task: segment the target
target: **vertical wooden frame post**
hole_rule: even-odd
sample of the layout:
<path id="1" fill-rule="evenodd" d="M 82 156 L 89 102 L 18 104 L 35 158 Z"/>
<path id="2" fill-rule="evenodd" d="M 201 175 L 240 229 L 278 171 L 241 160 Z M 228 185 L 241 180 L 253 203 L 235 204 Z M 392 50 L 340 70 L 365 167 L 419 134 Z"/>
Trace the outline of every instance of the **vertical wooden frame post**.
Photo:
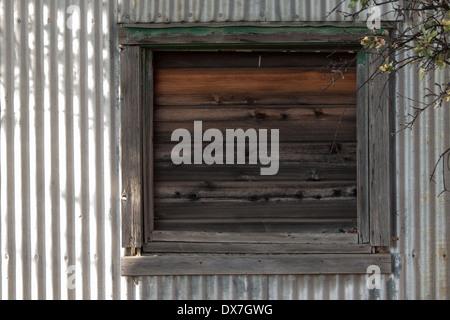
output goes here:
<path id="1" fill-rule="evenodd" d="M 368 55 L 362 52 L 358 52 L 357 75 L 357 138 L 358 142 L 357 151 L 357 200 L 358 222 L 358 229 L 359 243 L 369 243 L 370 239 L 369 220 L 370 220 L 369 191 L 369 168 L 367 164 L 369 163 L 369 130 L 368 125 L 369 97 L 368 72 Z"/>
<path id="2" fill-rule="evenodd" d="M 372 246 L 390 246 L 391 242 L 391 175 L 391 152 L 392 148 L 391 127 L 390 89 L 389 74 L 379 73 L 379 66 L 385 63 L 385 58 L 375 53 L 369 55 L 369 83 L 368 115 L 369 123 L 369 165 L 370 199 L 370 242 Z"/>
<path id="3" fill-rule="evenodd" d="M 141 59 L 140 48 L 137 46 L 126 46 L 121 49 L 120 57 L 121 63 L 121 134 L 121 156 L 122 178 L 122 199 L 121 203 L 122 221 L 122 247 L 127 248 L 140 248 L 142 245 L 143 215 L 142 206 L 143 202 L 142 197 L 142 142 L 141 82 Z"/>
<path id="4" fill-rule="evenodd" d="M 153 66 L 153 51 L 149 49 L 145 49 L 143 52 L 143 68 L 144 72 L 143 79 L 144 83 L 143 90 L 143 105 L 142 109 L 143 119 L 143 139 L 142 143 L 143 159 L 143 186 L 144 222 L 144 243 L 152 241 L 152 236 L 154 228 L 154 169 L 153 158 L 154 160 L 153 131 L 154 133 L 153 122 L 154 107 L 153 104 L 153 87 L 154 83 Z"/>

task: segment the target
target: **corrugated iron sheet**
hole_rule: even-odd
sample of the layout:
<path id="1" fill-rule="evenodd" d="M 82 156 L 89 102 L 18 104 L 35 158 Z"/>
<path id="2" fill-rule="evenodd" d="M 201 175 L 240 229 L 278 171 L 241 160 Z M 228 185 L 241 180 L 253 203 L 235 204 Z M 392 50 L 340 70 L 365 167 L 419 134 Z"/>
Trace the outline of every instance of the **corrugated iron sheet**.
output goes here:
<path id="1" fill-rule="evenodd" d="M 450 146 L 450 123 L 448 107 L 427 111 L 411 130 L 396 134 L 396 208 L 394 224 L 398 240 L 394 249 L 395 272 L 382 278 L 380 290 L 367 290 L 365 276 L 253 276 L 163 277 L 121 278 L 120 273 L 120 166 L 118 152 L 118 131 L 119 123 L 117 22 L 120 16 L 129 15 L 128 22 L 157 23 L 192 21 L 206 22 L 325 21 L 324 14 L 339 1 L 225 1 L 164 1 L 104 1 L 82 0 L 73 1 L 31 0 L 0 1 L 0 295 L 0 299 L 412 299 L 448 299 L 449 272 L 448 257 L 450 218 L 449 194 L 438 196 L 442 188 L 442 167 L 437 172 L 437 184 L 430 182 L 430 175 L 441 152 Z M 402 97 L 417 98 L 424 93 L 424 86 L 434 81 L 449 80 L 449 75 L 436 72 L 430 80 L 421 80 L 416 71 L 410 68 L 397 81 L 397 120 L 408 114 L 417 103 Z M 335 15 L 330 21 L 340 20 Z M 82 21 L 77 31 L 77 21 Z"/>
<path id="2" fill-rule="evenodd" d="M 119 17 L 121 23 L 152 23 L 156 24 L 179 23 L 188 24 L 211 23 L 275 23 L 334 22 L 343 22 L 347 20 L 338 11 L 353 11 L 360 9 L 359 5 L 353 9 L 348 8 L 348 2 L 344 4 L 342 0 L 319 0 L 315 1 L 305 0 L 119 0 L 119 7 L 120 12 Z M 393 20 L 395 15 L 390 14 L 387 5 L 382 5 L 381 12 L 384 21 Z M 367 17 L 367 13 L 360 17 L 363 22 Z"/>

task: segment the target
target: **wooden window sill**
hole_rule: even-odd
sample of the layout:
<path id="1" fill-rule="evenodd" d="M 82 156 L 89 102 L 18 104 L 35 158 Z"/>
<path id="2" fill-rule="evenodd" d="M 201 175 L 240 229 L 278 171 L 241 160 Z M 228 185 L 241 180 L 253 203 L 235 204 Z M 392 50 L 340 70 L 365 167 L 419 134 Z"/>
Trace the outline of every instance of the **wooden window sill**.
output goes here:
<path id="1" fill-rule="evenodd" d="M 184 275 L 188 276 L 199 275 L 270 275 L 325 274 L 366 274 L 369 266 L 374 265 L 378 266 L 383 274 L 388 274 L 392 272 L 392 260 L 390 254 L 288 254 L 273 255 L 253 254 L 247 255 L 227 254 L 213 255 L 164 254 L 160 255 L 146 255 L 130 257 L 122 257 L 122 276 L 167 276 Z"/>

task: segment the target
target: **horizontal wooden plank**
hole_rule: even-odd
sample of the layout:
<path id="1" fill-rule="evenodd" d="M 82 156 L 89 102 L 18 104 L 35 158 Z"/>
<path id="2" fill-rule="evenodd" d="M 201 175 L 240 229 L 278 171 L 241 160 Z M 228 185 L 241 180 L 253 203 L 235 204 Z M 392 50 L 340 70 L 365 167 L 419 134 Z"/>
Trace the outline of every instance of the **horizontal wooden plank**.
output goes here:
<path id="1" fill-rule="evenodd" d="M 251 198 L 240 201 L 227 199 L 215 199 L 210 199 L 195 201 L 180 199 L 155 199 L 155 223 L 159 220 L 178 219 L 227 219 L 239 221 L 243 221 L 243 219 L 277 219 L 281 221 L 283 219 L 332 219 L 341 218 L 356 219 L 356 198 L 330 199 L 323 200 L 301 200 L 273 199 L 269 200 L 264 198 L 258 201 L 252 201 Z"/>
<path id="2" fill-rule="evenodd" d="M 187 275 L 246 275 L 269 274 L 277 275 L 314 274 L 366 274 L 368 266 L 375 265 L 380 267 L 382 273 L 392 273 L 392 259 L 390 254 L 310 254 L 288 255 L 201 255 L 197 256 L 187 255 L 154 255 L 135 257 L 124 257 L 121 261 L 122 276 L 139 276 L 152 275 L 156 276 Z"/>
<path id="3" fill-rule="evenodd" d="M 270 130 L 279 130 L 279 142 L 327 142 L 329 143 L 336 142 L 340 143 L 345 142 L 356 142 L 356 125 L 355 118 L 351 115 L 344 115 L 341 119 L 341 114 L 334 117 L 330 117 L 319 119 L 314 118 L 288 121 L 269 120 L 265 121 L 235 121 L 231 122 L 213 121 L 203 121 L 202 126 L 203 132 L 209 129 L 216 129 L 220 130 L 225 142 L 226 136 L 226 130 L 231 129 L 235 130 L 240 129 L 246 131 L 253 128 L 257 133 L 262 129 L 267 129 L 269 142 L 271 138 Z M 193 143 L 194 122 L 156 122 L 154 128 L 154 135 L 155 143 L 170 143 L 173 132 L 178 129 L 187 129 L 191 134 L 191 140 Z"/>
<path id="4" fill-rule="evenodd" d="M 192 52 L 166 52 L 156 51 L 154 55 L 154 63 L 155 69 L 205 68 L 304 68 L 332 68 L 338 65 L 343 65 L 351 67 L 356 67 L 356 54 L 345 52 L 231 52 L 202 52 L 198 51 Z"/>
<path id="5" fill-rule="evenodd" d="M 356 79 L 356 72 L 350 70 L 344 75 L 324 71 L 296 69 L 253 69 L 219 70 L 209 69 L 187 70 L 181 69 L 175 70 L 169 69 L 155 70 L 155 82 L 154 91 L 155 105 L 195 105 L 248 104 L 252 105 L 267 104 L 342 104 L 355 103 Z"/>
<path id="6" fill-rule="evenodd" d="M 177 166 L 171 163 L 165 162 L 156 162 L 154 170 L 155 177 L 155 181 L 199 181 L 203 182 L 222 181 L 278 181 L 282 180 L 287 181 L 340 181 L 344 180 L 351 181 L 356 181 L 356 168 L 353 166 L 347 166 L 339 164 L 304 163 L 298 162 L 280 162 L 278 174 L 271 176 L 261 176 L 260 165 L 181 165 Z"/>
<path id="7" fill-rule="evenodd" d="M 356 119 L 356 105 L 328 105 L 306 106 L 287 106 L 283 105 L 273 106 L 261 106 L 257 107 L 251 106 L 213 106 L 159 106 L 155 108 L 155 112 L 154 121 L 181 121 L 185 122 L 202 121 L 220 121 L 224 122 L 235 121 L 246 121 L 260 123 L 277 120 L 288 125 L 291 120 L 324 121 L 328 119 L 338 119 L 342 118 L 349 119 Z"/>
<path id="8" fill-rule="evenodd" d="M 155 185 L 155 198 L 160 199 L 164 198 L 197 201 L 201 199 L 246 199 L 253 202 L 262 200 L 266 202 L 270 200 L 284 198 L 292 198 L 293 201 L 301 199 L 310 200 L 315 203 L 325 198 L 356 197 L 356 184 L 351 181 L 309 182 L 295 182 L 275 181 L 271 183 L 257 181 L 249 182 L 203 182 L 187 181 L 185 182 L 178 181 L 174 182 L 157 182 Z"/>
<path id="9" fill-rule="evenodd" d="M 235 231 L 238 232 L 294 232 L 299 233 L 303 232 L 308 233 L 332 233 L 349 232 L 356 229 L 356 219 L 297 219 L 257 218 L 255 219 L 193 219 L 155 220 L 155 230 L 168 231 L 225 232 Z"/>
<path id="10" fill-rule="evenodd" d="M 222 105 L 291 105 L 297 104 L 300 105 L 323 105 L 328 104 L 354 105 L 356 100 L 352 95 L 343 91 L 339 91 L 331 93 L 327 92 L 320 93 L 311 91 L 297 94 L 291 94 L 277 93 L 269 91 L 264 91 L 260 93 L 236 93 L 219 91 L 218 93 L 203 94 L 195 93 L 182 93 L 178 94 L 168 93 L 155 95 L 155 103 L 161 106 L 205 105 L 203 106 Z"/>
<path id="11" fill-rule="evenodd" d="M 251 253 L 266 254 L 270 253 L 285 254 L 290 254 L 309 253 L 307 254 L 319 253 L 323 254 L 330 253 L 338 254 L 349 253 L 371 253 L 371 248 L 369 245 L 349 244 L 299 244 L 285 243 L 281 244 L 265 243 L 253 243 L 250 245 L 247 243 L 197 243 L 175 242 L 152 242 L 144 244 L 143 249 L 144 253 L 194 253 L 198 254 L 203 253 L 216 254 L 214 253 L 225 254 L 238 253 L 247 254 Z"/>
<path id="12" fill-rule="evenodd" d="M 184 242 L 207 243 L 246 243 L 251 244 L 255 243 L 268 244 L 356 244 L 358 240 L 357 234 L 353 233 L 292 233 L 282 232 L 278 233 L 270 232 L 259 233 L 255 232 L 250 233 L 240 232 L 200 232 L 178 231 L 154 231 L 152 235 L 152 240 L 159 242 Z"/>
<path id="13" fill-rule="evenodd" d="M 283 50 L 292 49 L 298 49 L 331 50 L 343 51 L 360 49 L 360 39 L 370 33 L 366 28 L 345 27 L 335 28 L 324 27 L 286 26 L 246 26 L 239 25 L 235 26 L 224 25 L 211 27 L 211 24 L 190 28 L 180 26 L 169 28 L 155 28 L 155 24 L 134 24 L 119 28 L 119 43 L 125 45 L 143 45 L 147 44 L 166 45 L 177 45 L 178 49 L 185 47 L 191 49 L 196 47 L 203 48 L 234 48 L 238 49 L 249 48 L 272 48 L 276 45 Z"/>
<path id="14" fill-rule="evenodd" d="M 281 142 L 279 145 L 279 159 L 280 163 L 289 162 L 305 162 L 312 163 L 335 164 L 342 164 L 349 167 L 356 166 L 356 152 L 357 142 L 342 143 L 323 143 L 319 142 L 313 143 L 289 142 Z M 170 143 L 154 144 L 154 162 L 158 162 L 171 161 L 171 153 L 177 142 Z M 202 150 L 208 145 L 208 142 L 204 142 Z M 246 152 L 246 163 L 248 163 L 248 152 Z M 240 142 L 235 144 L 240 146 Z"/>

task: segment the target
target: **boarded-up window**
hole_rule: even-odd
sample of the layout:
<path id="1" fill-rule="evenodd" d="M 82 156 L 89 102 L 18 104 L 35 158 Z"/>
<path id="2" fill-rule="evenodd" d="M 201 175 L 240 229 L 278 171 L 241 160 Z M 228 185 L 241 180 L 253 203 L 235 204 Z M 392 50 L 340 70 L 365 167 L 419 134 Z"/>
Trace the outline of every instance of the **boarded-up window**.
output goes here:
<path id="1" fill-rule="evenodd" d="M 321 52 L 153 52 L 153 186 L 152 193 L 153 211 L 151 232 L 155 239 L 188 241 L 194 239 L 192 235 L 221 233 L 234 234 L 288 233 L 293 234 L 354 234 L 357 226 L 357 198 L 356 77 L 356 66 L 348 63 L 348 68 L 335 70 L 333 66 L 354 60 L 354 54 Z M 279 130 L 279 160 L 277 174 L 261 176 L 261 168 L 270 167 L 259 159 L 254 163 L 254 151 L 249 146 L 254 136 L 249 135 L 245 141 L 245 163 L 238 163 L 239 142 L 235 139 L 234 164 L 226 160 L 227 130 L 238 130 L 249 133 L 254 132 L 259 143 L 262 130 L 267 129 L 267 149 L 270 156 L 272 130 Z M 211 128 L 223 135 L 223 164 L 208 164 L 202 159 L 194 159 L 200 147 L 203 152 L 214 139 L 204 139 L 203 134 Z M 186 153 L 188 143 L 178 156 L 190 157 L 190 162 L 173 163 L 173 151 L 181 143 L 171 136 L 178 129 L 186 129 L 190 134 L 190 155 Z M 194 127 L 202 131 L 194 134 Z M 218 148 L 211 154 L 217 156 Z M 193 145 L 200 140 L 200 145 Z"/>

